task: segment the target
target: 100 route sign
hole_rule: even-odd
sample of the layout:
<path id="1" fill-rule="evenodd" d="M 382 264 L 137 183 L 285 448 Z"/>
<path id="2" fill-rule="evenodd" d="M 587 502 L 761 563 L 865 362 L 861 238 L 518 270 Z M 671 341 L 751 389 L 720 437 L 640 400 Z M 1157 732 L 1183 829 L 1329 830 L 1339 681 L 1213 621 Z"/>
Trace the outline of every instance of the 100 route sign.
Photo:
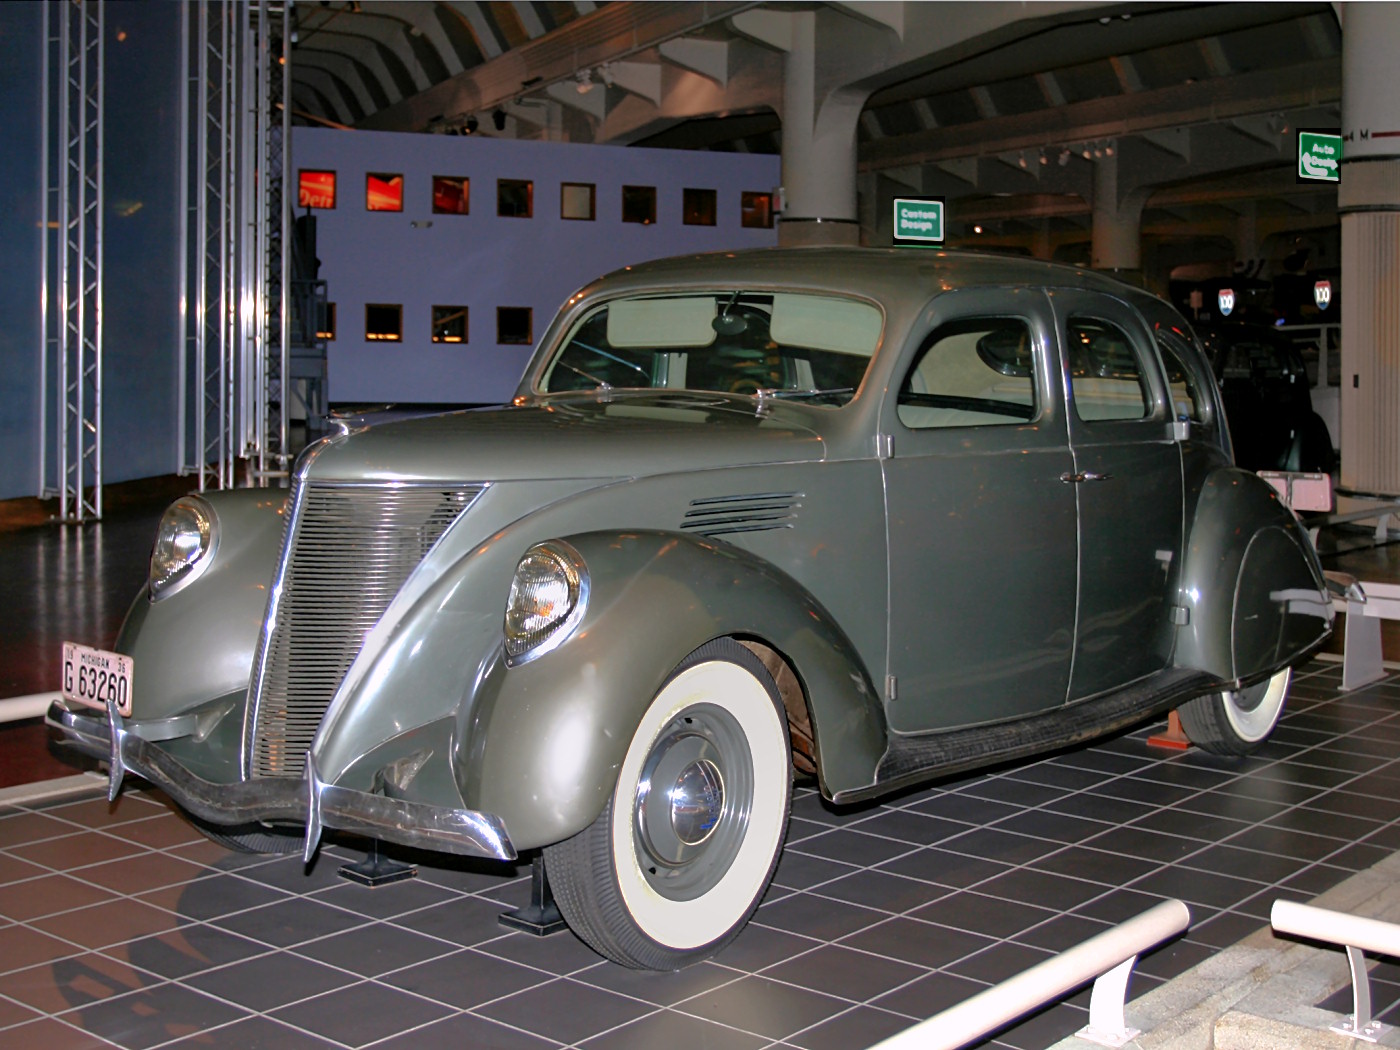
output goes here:
<path id="1" fill-rule="evenodd" d="M 942 198 L 895 198 L 893 202 L 893 240 L 896 245 L 942 244 L 945 233 L 945 206 Z"/>

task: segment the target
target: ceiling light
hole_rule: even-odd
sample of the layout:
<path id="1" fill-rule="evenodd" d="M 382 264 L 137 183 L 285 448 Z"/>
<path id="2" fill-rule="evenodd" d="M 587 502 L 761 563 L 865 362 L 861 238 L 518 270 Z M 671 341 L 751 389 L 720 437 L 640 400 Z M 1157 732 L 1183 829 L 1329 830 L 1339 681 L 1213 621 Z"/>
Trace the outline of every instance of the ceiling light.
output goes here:
<path id="1" fill-rule="evenodd" d="M 1039 154 L 1039 164 L 1043 166 L 1048 164 L 1049 159 L 1044 149 L 1042 149 Z"/>
<path id="2" fill-rule="evenodd" d="M 585 94 L 592 90 L 593 85 L 592 78 L 592 73 L 590 69 L 579 69 L 574 75 L 576 89 L 579 94 Z"/>
<path id="3" fill-rule="evenodd" d="M 1115 151 L 1115 148 L 1112 142 L 1108 142 L 1105 147 L 1105 154 L 1110 157 L 1114 155 Z"/>
<path id="4" fill-rule="evenodd" d="M 1027 168 L 1028 164 L 1024 151 L 1019 153 L 1018 162 L 1019 167 L 1023 169 Z"/>
<path id="5" fill-rule="evenodd" d="M 983 227 L 980 225 L 974 225 L 973 230 L 974 234 L 981 234 L 983 231 Z"/>
<path id="6" fill-rule="evenodd" d="M 1070 150 L 1065 146 L 1060 153 L 1057 162 L 1059 166 L 1066 166 L 1070 158 Z"/>

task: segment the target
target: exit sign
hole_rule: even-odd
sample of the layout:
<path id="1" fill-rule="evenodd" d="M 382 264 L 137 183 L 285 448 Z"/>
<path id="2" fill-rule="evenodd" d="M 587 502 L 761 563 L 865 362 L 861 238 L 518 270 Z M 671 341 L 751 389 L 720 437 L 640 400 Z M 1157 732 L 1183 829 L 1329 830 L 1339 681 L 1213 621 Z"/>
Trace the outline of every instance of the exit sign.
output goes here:
<path id="1" fill-rule="evenodd" d="M 1339 166 L 1342 158 L 1343 142 L 1340 134 L 1298 129 L 1298 157 L 1297 182 L 1325 182 L 1338 183 L 1340 178 Z"/>
<path id="2" fill-rule="evenodd" d="M 945 204 L 942 198 L 924 197 L 920 198 L 895 198 L 893 202 L 893 240 L 896 245 L 942 244 L 945 234 Z"/>

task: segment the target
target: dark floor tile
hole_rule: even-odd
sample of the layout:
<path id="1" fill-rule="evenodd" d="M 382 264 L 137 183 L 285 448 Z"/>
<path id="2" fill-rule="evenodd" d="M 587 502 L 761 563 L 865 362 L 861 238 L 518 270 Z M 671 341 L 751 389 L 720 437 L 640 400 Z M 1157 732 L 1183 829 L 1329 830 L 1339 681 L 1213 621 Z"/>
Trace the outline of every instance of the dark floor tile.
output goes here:
<path id="1" fill-rule="evenodd" d="M 1389 823 L 1400 819 L 1400 800 L 1389 798 L 1383 798 L 1368 794 L 1359 794 L 1343 790 L 1324 792 L 1311 802 L 1311 807 L 1327 812 L 1354 816 L 1383 821 Z"/>
<path id="2" fill-rule="evenodd" d="M 1114 798 L 1099 794 L 1077 794 L 1053 801 L 1045 807 L 1049 810 L 1113 825 L 1127 824 L 1148 814 L 1153 808 L 1145 804 L 1125 799 Z"/>
<path id="3" fill-rule="evenodd" d="M 997 823 L 997 830 L 1015 833 L 1060 843 L 1076 843 L 1103 833 L 1105 829 L 1103 823 L 1061 813 L 1056 813 L 1045 810 L 1030 810 Z"/>
<path id="4" fill-rule="evenodd" d="M 17 881 L 26 880 L 50 874 L 47 868 L 21 860 L 0 850 L 0 888 Z M 0 915 L 6 914 L 0 910 Z"/>
<path id="5" fill-rule="evenodd" d="M 1122 885 L 1159 867 L 1159 862 L 1101 849 L 1071 847 L 1049 855 L 1035 862 L 1032 866 L 1040 871 L 1063 875 L 1104 885 Z M 994 881 L 978 888 L 983 892 L 993 892 L 987 886 L 996 885 Z"/>
<path id="6" fill-rule="evenodd" d="M 906 807 L 920 813 L 973 826 L 984 826 L 992 824 L 1004 818 L 1022 812 L 1024 807 L 956 793 L 945 793 L 912 803 Z"/>
<path id="7" fill-rule="evenodd" d="M 81 947 L 22 925 L 16 924 L 0 928 L 0 973 L 27 968 L 31 966 L 82 953 Z"/>
<path id="8" fill-rule="evenodd" d="M 785 1041 L 788 1045 L 809 1050 L 858 1050 L 871 1046 L 910 1027 L 913 1022 L 902 1016 L 874 1007 L 860 1006 L 837 1015 L 806 1030 L 792 1035 Z"/>
<path id="9" fill-rule="evenodd" d="M 1268 826 L 1260 825 L 1231 836 L 1227 841 L 1230 846 L 1260 852 L 1294 857 L 1308 861 L 1320 861 L 1337 850 L 1339 843 L 1334 839 Z"/>
<path id="10" fill-rule="evenodd" d="M 460 949 L 454 953 L 396 971 L 382 978 L 381 982 L 455 1008 L 468 1009 L 558 979 L 554 974 L 468 949 Z"/>
<path id="11" fill-rule="evenodd" d="M 833 940 L 880 921 L 886 917 L 887 913 L 806 893 L 797 893 L 771 904 L 762 906 L 755 914 L 754 921 L 764 925 L 824 940 Z"/>
<path id="12" fill-rule="evenodd" d="M 821 943 L 813 938 L 767 927 L 752 921 L 740 933 L 737 938 L 713 957 L 714 962 L 748 973 L 754 973 L 782 960 L 807 952 Z"/>
<path id="13" fill-rule="evenodd" d="M 784 849 L 773 879 L 774 884 L 793 889 L 805 889 L 855 871 L 857 866 L 799 852 L 794 849 Z"/>
<path id="14" fill-rule="evenodd" d="M 1059 848 L 1057 843 L 1003 831 L 998 828 L 987 828 L 974 830 L 947 840 L 942 845 L 941 849 L 974 857 L 980 860 L 992 860 L 1012 865 L 1029 863 Z"/>
<path id="15" fill-rule="evenodd" d="M 232 874 L 208 873 L 188 883 L 141 894 L 138 899 L 189 919 L 210 920 L 291 899 L 286 893 Z"/>
<path id="16" fill-rule="evenodd" d="M 1298 873 L 1313 862 L 1293 857 L 1241 849 L 1228 845 L 1209 846 L 1184 861 L 1182 866 L 1197 870 L 1270 883 L 1280 882 Z"/>
<path id="17" fill-rule="evenodd" d="M 31 841 L 13 845 L 5 835 L 6 827 L 0 824 L 0 842 L 13 856 L 47 868 L 72 872 L 81 868 L 143 852 L 143 847 L 98 832 L 77 830 L 71 825 L 59 824 L 63 837 Z"/>
<path id="18" fill-rule="evenodd" d="M 1006 938 L 1052 917 L 1057 912 L 1028 903 L 985 895 L 980 892 L 961 892 L 944 897 L 911 913 L 911 917 L 999 939 Z"/>
<path id="19" fill-rule="evenodd" d="M 456 897 L 445 902 L 400 916 L 393 920 L 394 925 L 448 940 L 460 945 L 469 946 L 502 937 L 509 930 L 498 921 L 505 910 L 498 904 L 475 897 Z"/>
<path id="20" fill-rule="evenodd" d="M 1113 924 L 1117 924 L 1134 917 L 1161 903 L 1164 897 L 1160 894 L 1144 892 L 1137 887 L 1116 889 L 1073 910 L 1075 914 Z"/>
<path id="21" fill-rule="evenodd" d="M 970 797 L 1006 803 L 1022 808 L 1032 808 L 1044 805 L 1063 796 L 1065 792 L 1059 788 L 996 776 L 990 776 L 975 780 L 958 792 Z"/>
<path id="22" fill-rule="evenodd" d="M 659 1047 L 694 1048 L 698 1050 L 754 1050 L 768 1044 L 767 1039 L 684 1014 L 662 1010 L 631 1022 L 583 1042 L 578 1050 L 654 1050 Z"/>
<path id="23" fill-rule="evenodd" d="M 1189 838 L 1145 829 L 1137 825 L 1114 828 L 1081 844 L 1085 847 L 1157 863 L 1176 863 L 1207 845 L 1209 840 Z"/>
<path id="24" fill-rule="evenodd" d="M 339 989 L 280 1008 L 268 1015 L 287 1023 L 352 1046 L 357 1046 L 420 1027 L 450 1014 L 452 1009 L 374 982 L 364 982 Z"/>
<path id="25" fill-rule="evenodd" d="M 1106 892 L 1108 885 L 1102 882 L 1090 882 L 1070 876 L 1048 873 L 1031 868 L 1019 868 L 982 883 L 977 888 L 977 893 L 1012 902 L 1027 902 L 1056 911 L 1066 911 Z"/>
<path id="26" fill-rule="evenodd" d="M 1218 954 L 1214 948 L 1188 939 L 1179 938 L 1141 955 L 1134 969 L 1134 975 L 1150 975 L 1169 980 L 1177 977 L 1193 967 Z"/>
<path id="27" fill-rule="evenodd" d="M 1105 778 L 1102 772 L 1078 767 L 1062 765 L 1051 761 L 1042 761 L 1008 772 L 1004 779 L 1072 791 L 1094 788 L 1104 784 Z"/>
<path id="28" fill-rule="evenodd" d="M 1235 793 L 1233 784 L 1224 789 L 1204 792 L 1180 803 L 1181 809 L 1213 816 L 1223 817 L 1249 824 L 1263 823 L 1289 807 L 1289 803 L 1265 800 Z M 1247 777 L 1240 783 L 1248 783 Z"/>
<path id="29" fill-rule="evenodd" d="M 363 924 L 367 921 L 364 917 L 324 905 L 312 899 L 289 899 L 278 903 L 226 916 L 213 921 L 215 926 L 274 947 L 291 947 Z"/>
<path id="30" fill-rule="evenodd" d="M 459 893 L 415 878 L 374 888 L 343 881 L 340 885 L 316 894 L 319 901 L 373 918 L 388 919 L 450 900 L 459 899 Z"/>
<path id="31" fill-rule="evenodd" d="M 518 932 L 509 932 L 494 940 L 486 941 L 474 946 L 481 952 L 560 975 L 569 974 L 597 963 L 600 957 L 571 932 L 566 929 L 546 937 L 540 937 Z"/>
<path id="32" fill-rule="evenodd" d="M 4 995 L 32 1010 L 51 1015 L 86 1007 L 102 1001 L 164 983 L 160 978 L 98 953 L 86 953 L 8 973 L 3 980 Z"/>
<path id="33" fill-rule="evenodd" d="M 1218 950 L 1230 947 L 1264 927 L 1258 919 L 1227 910 L 1201 922 L 1193 922 L 1186 936 L 1190 940 Z"/>
<path id="34" fill-rule="evenodd" d="M 473 1014 L 458 1014 L 373 1044 L 373 1050 L 433 1050 L 437 1048 L 461 1048 L 465 1050 L 549 1050 L 563 1045 L 556 1042 Z"/>
<path id="35" fill-rule="evenodd" d="M 922 846 L 932 845 L 969 830 L 965 823 L 924 814 L 912 809 L 885 810 L 855 825 L 854 830 Z"/>
<path id="36" fill-rule="evenodd" d="M 994 943 L 996 938 L 968 931 L 903 917 L 893 919 L 844 938 L 841 943 L 864 952 L 929 968 L 940 967 L 981 950 Z"/>
<path id="37" fill-rule="evenodd" d="M 901 842 L 851 829 L 844 828 L 831 830 L 804 840 L 791 848 L 803 853 L 859 866 L 874 866 L 915 848 L 910 843 Z"/>
<path id="38" fill-rule="evenodd" d="M 1035 1012 L 1029 1017 L 1016 1022 L 996 1034 L 996 1043 L 1017 1050 L 1040 1050 L 1074 1034 L 1088 1022 L 1087 1011 L 1064 1004 L 1058 1004 Z"/>
<path id="39" fill-rule="evenodd" d="M 1344 868 L 1354 872 L 1362 871 L 1386 859 L 1391 855 L 1391 851 L 1366 843 L 1360 843 L 1346 846 L 1324 858 L 1326 863 L 1331 866 Z"/>
<path id="40" fill-rule="evenodd" d="M 1228 909 L 1259 892 L 1262 887 L 1261 882 L 1183 868 L 1169 868 L 1153 873 L 1134 883 L 1132 888 L 1141 892 L 1168 898 L 1175 897 L 1189 904 L 1196 903 L 1222 909 Z"/>
<path id="41" fill-rule="evenodd" d="M 876 870 L 856 872 L 820 886 L 814 894 L 881 910 L 886 912 L 901 913 L 928 903 L 948 892 L 946 888 L 909 878 Z"/>
<path id="42" fill-rule="evenodd" d="M 356 976 L 295 954 L 279 951 L 185 978 L 183 984 L 261 1013 L 338 988 L 358 983 Z"/>
<path id="43" fill-rule="evenodd" d="M 217 966 L 221 966 L 267 952 L 267 946 L 208 925 L 200 924 L 185 924 L 174 930 L 104 948 L 103 954 L 168 979 L 182 978 Z"/>
<path id="44" fill-rule="evenodd" d="M 654 1011 L 655 1007 L 595 986 L 568 980 L 561 980 L 516 993 L 478 1008 L 475 1013 L 566 1043 L 577 1043 L 608 1030 L 627 1023 Z"/>
<path id="45" fill-rule="evenodd" d="M 763 972 L 762 976 L 807 988 L 840 998 L 862 1002 L 921 976 L 926 972 L 926 968 L 838 945 L 825 945 L 803 956 L 771 967 Z"/>
<path id="46" fill-rule="evenodd" d="M 937 848 L 926 848 L 890 861 L 877 869 L 953 888 L 963 888 L 974 885 L 1010 869 L 1009 864 Z"/>
<path id="47" fill-rule="evenodd" d="M 671 972 L 658 972 L 632 969 L 607 962 L 601 962 L 594 966 L 571 975 L 572 979 L 660 1006 L 670 1006 L 738 979 L 741 975 L 734 970 L 711 962 L 704 962 Z"/>
<path id="48" fill-rule="evenodd" d="M 214 999 L 178 984 L 168 983 L 83 1007 L 79 1015 L 66 1018 L 80 1024 L 83 1029 L 131 1050 L 142 1050 L 209 1028 L 223 1025 L 248 1015 L 247 1011 Z"/>
<path id="49" fill-rule="evenodd" d="M 871 1005 L 897 1013 L 910 1019 L 910 1024 L 923 1020 L 955 1005 L 987 989 L 988 984 L 941 969 L 876 999 Z"/>
<path id="50" fill-rule="evenodd" d="M 1250 823 L 1179 808 L 1167 808 L 1155 811 L 1134 822 L 1133 828 L 1182 837 L 1196 841 L 1215 841 L 1251 827 Z M 1106 837 L 1111 838 L 1112 832 Z"/>
<path id="51" fill-rule="evenodd" d="M 300 955 L 349 970 L 366 977 L 372 977 L 447 954 L 457 947 L 450 942 L 384 923 L 375 924 L 350 930 L 299 946 L 294 950 Z"/>
<path id="52" fill-rule="evenodd" d="M 867 803 L 850 806 L 837 806 L 822 798 L 818 792 L 812 791 L 795 791 L 791 806 L 791 813 L 793 817 L 834 827 L 845 826 L 859 822 L 868 818 L 881 808 L 878 803 Z"/>
<path id="53" fill-rule="evenodd" d="M 44 932 L 90 949 L 97 949 L 153 934 L 173 931 L 183 924 L 178 916 L 132 899 L 118 899 L 34 920 L 30 925 Z"/>
<path id="54" fill-rule="evenodd" d="M 12 1046 L 19 1050 L 41 1047 L 45 1050 L 110 1050 L 113 1044 L 106 1040 L 90 1034 L 64 1021 L 50 1018 L 36 1020 L 1 1032 L 7 1046 Z"/>
<path id="55" fill-rule="evenodd" d="M 26 921 L 114 899 L 112 892 L 62 874 L 44 874 L 37 877 L 0 886 L 0 914 L 14 921 Z"/>
<path id="56" fill-rule="evenodd" d="M 1318 864 L 1303 869 L 1290 877 L 1281 881 L 1280 886 L 1315 896 L 1319 895 L 1331 889 L 1352 875 L 1351 871 L 1326 864 Z"/>
<path id="57" fill-rule="evenodd" d="M 946 968 L 949 973 L 992 984 L 1000 983 L 1049 958 L 1053 957 L 1054 953 L 1012 942 L 1006 942 L 958 961 Z"/>
<path id="58" fill-rule="evenodd" d="M 809 990 L 784 984 L 759 976 L 747 976 L 738 981 L 692 999 L 677 1007 L 678 1011 L 772 1039 L 781 1039 L 813 1026 L 843 1010 L 847 1004 L 841 1000 Z"/>
<path id="59" fill-rule="evenodd" d="M 1059 952 L 1075 946 L 1090 938 L 1111 928 L 1110 924 L 1074 914 L 1060 915 L 1034 926 L 1021 931 L 1014 935 L 1015 941 L 1032 947 Z"/>
<path id="60" fill-rule="evenodd" d="M 166 1045 L 162 1050 L 234 1050 L 341 1050 L 341 1044 L 322 1039 L 312 1033 L 292 1027 L 267 1017 L 253 1016 L 216 1028 L 204 1031 Z"/>

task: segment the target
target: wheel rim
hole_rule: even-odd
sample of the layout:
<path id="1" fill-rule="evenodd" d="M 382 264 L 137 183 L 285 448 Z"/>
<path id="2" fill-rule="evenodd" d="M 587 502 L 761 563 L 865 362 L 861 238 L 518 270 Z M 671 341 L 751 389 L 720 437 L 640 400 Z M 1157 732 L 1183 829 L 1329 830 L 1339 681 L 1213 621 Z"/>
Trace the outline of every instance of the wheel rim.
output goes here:
<path id="1" fill-rule="evenodd" d="M 668 682 L 643 716 L 622 765 L 612 807 L 611 836 L 614 872 L 628 915 L 644 935 L 660 945 L 677 950 L 697 949 L 718 939 L 741 922 L 765 888 L 782 841 L 791 782 L 784 721 L 766 687 L 748 669 L 725 659 L 692 664 Z"/>
<path id="2" fill-rule="evenodd" d="M 1223 708 L 1231 727 L 1240 738 L 1251 743 L 1262 740 L 1270 733 L 1280 716 L 1291 679 L 1291 669 L 1285 669 L 1267 680 L 1241 690 L 1222 693 Z"/>
<path id="3" fill-rule="evenodd" d="M 643 876 L 655 891 L 673 901 L 691 900 L 711 890 L 722 879 L 738 851 L 751 808 L 753 789 L 752 757 L 739 724 L 728 712 L 709 703 L 686 708 L 667 725 L 646 758 L 634 808 L 634 843 Z"/>

